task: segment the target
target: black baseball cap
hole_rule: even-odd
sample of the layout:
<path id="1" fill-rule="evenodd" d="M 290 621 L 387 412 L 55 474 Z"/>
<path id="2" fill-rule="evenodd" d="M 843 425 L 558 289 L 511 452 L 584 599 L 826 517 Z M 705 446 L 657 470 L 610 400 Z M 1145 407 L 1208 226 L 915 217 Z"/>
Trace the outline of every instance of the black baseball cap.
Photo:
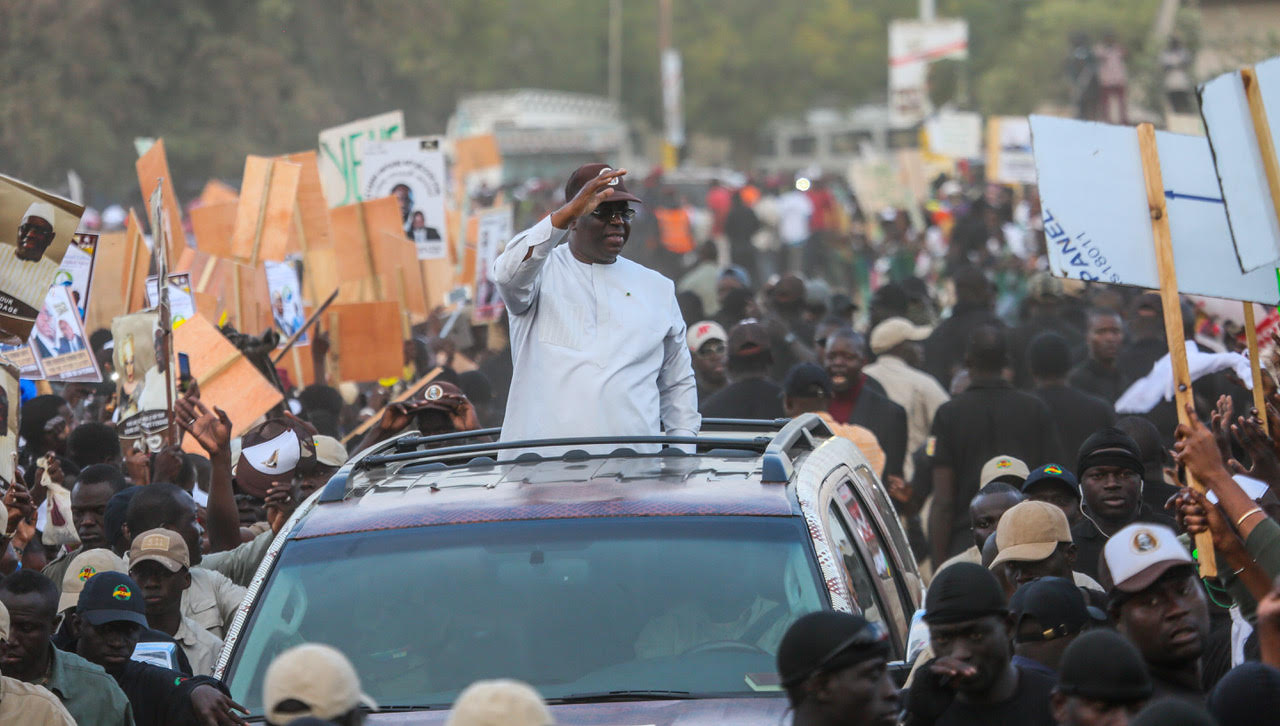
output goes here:
<path id="1" fill-rule="evenodd" d="M 1092 434 L 1084 441 L 1079 450 L 1076 470 L 1082 478 L 1088 469 L 1094 466 L 1116 466 L 1136 472 L 1141 477 L 1145 472 L 1141 450 L 1136 441 L 1120 429 L 1113 427 L 1105 427 Z"/>
<path id="2" fill-rule="evenodd" d="M 603 163 L 589 163 L 578 167 L 571 175 L 565 187 L 565 197 L 566 201 L 572 200 L 587 182 L 604 172 L 613 170 L 615 168 Z M 641 203 L 643 201 L 628 191 L 624 181 L 625 177 L 618 177 L 611 182 L 610 186 L 613 190 L 613 194 L 607 198 L 605 202 L 615 202 L 620 201 Z"/>
<path id="3" fill-rule="evenodd" d="M 785 396 L 792 398 L 829 398 L 833 395 L 831 378 L 822 367 L 810 362 L 803 362 L 795 365 L 787 372 L 782 386 Z"/>
<path id="4" fill-rule="evenodd" d="M 1004 591 L 993 574 L 979 563 L 961 562 L 946 567 L 935 576 L 926 593 L 924 621 L 928 624 L 950 624 L 976 619 L 990 615 L 1002 615 L 1008 612 Z"/>
<path id="5" fill-rule="evenodd" d="M 1148 699 L 1153 691 L 1153 684 L 1146 664 L 1141 654 L 1129 640 L 1111 629 L 1095 629 L 1082 634 L 1066 647 L 1060 662 L 1058 690 L 1067 695 L 1110 703 L 1129 703 Z"/>
<path id="6" fill-rule="evenodd" d="M 145 603 L 141 588 L 126 574 L 114 572 L 102 572 L 91 577 L 86 581 L 77 603 L 77 613 L 92 625 L 97 626 L 119 621 L 132 622 L 144 627 L 148 626 L 145 614 Z"/>
<path id="7" fill-rule="evenodd" d="M 1078 482 L 1073 473 L 1059 465 L 1050 463 L 1040 467 L 1032 471 L 1021 483 L 1021 490 L 1025 495 L 1033 485 L 1046 483 L 1068 489 L 1073 496 L 1078 498 L 1081 496 Z"/>
<path id="8" fill-rule="evenodd" d="M 1071 581 L 1057 577 L 1042 577 L 1020 587 L 1010 599 L 1009 609 L 1014 615 L 1016 624 L 1020 625 L 1025 618 L 1030 617 L 1035 619 L 1042 630 L 1035 636 L 1025 637 L 1019 632 L 1015 638 L 1020 642 L 1035 642 L 1052 640 L 1077 634 L 1090 622 L 1099 623 L 1106 622 L 1106 616 L 1098 609 L 1087 604 L 1079 588 Z"/>
<path id="9" fill-rule="evenodd" d="M 779 644 L 776 659 L 778 671 L 783 686 L 794 686 L 819 673 L 840 670 L 875 657 L 888 655 L 889 647 L 886 631 L 877 624 L 869 622 L 861 616 L 837 611 L 818 611 L 802 616 L 789 627 Z"/>
<path id="10" fill-rule="evenodd" d="M 729 356 L 734 357 L 753 357 L 759 355 L 771 355 L 770 340 L 768 332 L 762 324 L 753 320 L 746 320 L 735 325 L 728 333 L 727 347 Z"/>

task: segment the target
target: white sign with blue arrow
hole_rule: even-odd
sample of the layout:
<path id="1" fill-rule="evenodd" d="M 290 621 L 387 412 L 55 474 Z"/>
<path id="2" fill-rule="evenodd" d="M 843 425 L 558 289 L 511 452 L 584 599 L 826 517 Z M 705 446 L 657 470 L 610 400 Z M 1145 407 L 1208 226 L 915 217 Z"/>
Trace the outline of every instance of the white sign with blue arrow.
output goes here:
<path id="1" fill-rule="evenodd" d="M 1159 289 L 1154 240 L 1136 128 L 1032 115 L 1030 119 L 1051 273 L 1059 277 Z M 1183 293 L 1276 305 L 1280 300 L 1274 273 L 1271 269 L 1242 273 L 1233 251 L 1232 237 L 1207 140 L 1202 137 L 1156 132 L 1179 290 Z"/>
<path id="2" fill-rule="evenodd" d="M 1247 272 L 1263 267 L 1274 268 L 1280 260 L 1280 213 L 1274 206 L 1260 146 L 1254 127 L 1244 83 L 1240 72 L 1235 71 L 1217 77 L 1200 87 L 1201 111 L 1215 161 L 1217 175 L 1241 269 Z M 1254 71 L 1271 134 L 1280 129 L 1280 57 L 1255 65 Z"/>

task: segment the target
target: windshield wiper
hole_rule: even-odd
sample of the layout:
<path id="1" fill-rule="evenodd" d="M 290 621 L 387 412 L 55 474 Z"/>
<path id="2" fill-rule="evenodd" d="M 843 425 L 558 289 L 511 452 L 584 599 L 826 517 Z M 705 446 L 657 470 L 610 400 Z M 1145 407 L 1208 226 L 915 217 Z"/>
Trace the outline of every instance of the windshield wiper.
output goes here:
<path id="1" fill-rule="evenodd" d="M 698 697 L 688 691 L 676 690 L 640 690 L 622 690 L 576 693 L 561 697 L 545 699 L 550 704 L 600 703 L 615 702 L 657 700 L 681 700 Z"/>

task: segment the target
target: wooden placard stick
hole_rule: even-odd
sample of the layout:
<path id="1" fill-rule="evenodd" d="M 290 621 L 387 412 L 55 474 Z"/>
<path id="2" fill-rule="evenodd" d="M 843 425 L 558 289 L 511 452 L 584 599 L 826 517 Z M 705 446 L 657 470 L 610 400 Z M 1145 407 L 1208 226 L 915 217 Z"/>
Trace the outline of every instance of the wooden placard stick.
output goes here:
<path id="1" fill-rule="evenodd" d="M 340 288 L 335 288 L 325 301 L 318 307 L 297 331 L 285 342 L 280 351 L 272 361 L 273 365 L 279 363 L 288 352 L 296 343 L 303 333 L 311 327 L 335 300 L 339 294 Z"/>
<path id="2" fill-rule="evenodd" d="M 124 301 L 124 312 L 129 314 L 135 287 L 135 276 L 134 271 L 138 260 L 139 248 L 142 243 L 141 231 L 137 231 L 132 237 L 126 240 L 127 252 L 127 263 L 125 268 L 126 280 L 126 285 Z"/>
<path id="3" fill-rule="evenodd" d="M 381 283 L 377 275 L 377 271 L 365 213 L 363 200 L 355 203 L 366 262 L 368 279 L 372 280 L 374 291 L 374 300 L 382 300 L 382 295 Z"/>
<path id="4" fill-rule="evenodd" d="M 1254 406 L 1257 410 L 1264 432 L 1269 435 L 1269 422 L 1266 410 L 1265 394 L 1255 318 L 1254 303 L 1250 302 L 1243 302 L 1244 321 L 1252 378 L 1252 389 Z"/>
<path id="5" fill-rule="evenodd" d="M 1149 122 L 1137 126 L 1138 139 L 1155 246 L 1165 329 L 1174 378 L 1175 402 L 1180 423 L 1188 423 L 1186 408 L 1192 401 L 1192 390 L 1188 364 L 1175 265 L 1172 250 L 1168 213 L 1154 127 Z M 1205 577 L 1217 576 L 1216 560 L 1211 534 L 1206 531 L 1195 537 L 1200 576 Z M 1188 486 L 1204 494 L 1205 488 L 1187 472 L 1186 478 Z"/>
<path id="6" fill-rule="evenodd" d="M 249 263 L 251 267 L 257 266 L 264 224 L 266 219 L 271 183 L 275 165 L 275 159 L 268 158 L 263 184 L 260 205 L 256 222 L 252 250 Z"/>
<path id="7" fill-rule="evenodd" d="M 242 295 L 240 269 L 239 265 L 233 263 L 231 266 L 233 295 L 233 305 L 236 316 L 236 326 L 241 332 L 245 332 L 245 326 Z"/>
<path id="8" fill-rule="evenodd" d="M 1267 181 L 1274 211 L 1280 219 L 1280 166 L 1277 162 L 1276 151 L 1259 86 L 1253 66 L 1239 70 L 1249 108 L 1252 123 Z"/>

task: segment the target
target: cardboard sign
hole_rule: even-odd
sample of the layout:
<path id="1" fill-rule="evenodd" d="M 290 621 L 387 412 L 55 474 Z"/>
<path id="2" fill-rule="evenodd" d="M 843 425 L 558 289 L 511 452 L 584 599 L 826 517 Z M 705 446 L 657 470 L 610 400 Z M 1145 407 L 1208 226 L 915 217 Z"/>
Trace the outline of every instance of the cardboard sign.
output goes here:
<path id="1" fill-rule="evenodd" d="M 496 190 L 501 186 L 503 161 L 496 137 L 490 133 L 457 138 L 454 142 L 454 160 L 453 173 L 458 194 L 473 196 L 484 189 Z"/>
<path id="2" fill-rule="evenodd" d="M 988 119 L 987 128 L 987 179 L 995 182 L 1013 184 L 1035 184 L 1037 179 L 1034 155 L 1032 149 L 1032 136 L 1029 121 L 1024 117 L 993 117 Z"/>
<path id="3" fill-rule="evenodd" d="M 394 195 L 398 202 L 405 236 L 416 245 L 417 260 L 437 259 L 447 257 L 448 230 L 445 214 L 445 174 L 444 157 L 437 138 L 415 138 L 397 141 L 367 142 L 363 144 L 363 160 L 360 167 L 361 193 L 364 200 Z"/>
<path id="4" fill-rule="evenodd" d="M 239 201 L 223 201 L 200 206 L 191 210 L 191 221 L 197 249 L 210 255 L 223 258 L 230 258 L 232 254 L 231 241 L 234 232 Z"/>
<path id="5" fill-rule="evenodd" d="M 20 386 L 16 369 L 9 366 L 0 365 L 0 477 L 5 488 L 15 480 L 18 435 L 19 437 Z"/>
<path id="6" fill-rule="evenodd" d="M 318 171 L 326 201 L 330 207 L 347 205 L 361 200 L 358 172 L 362 156 L 361 142 L 403 139 L 405 134 L 403 112 L 397 110 L 324 130 L 319 135 Z"/>
<path id="7" fill-rule="evenodd" d="M 491 277 L 491 270 L 493 261 L 514 235 L 512 210 L 509 206 L 482 211 L 478 216 L 477 248 L 476 252 L 474 276 L 475 283 L 474 300 L 475 308 L 471 319 L 476 323 L 487 323 L 498 319 L 503 309 L 503 301 Z"/>
<path id="8" fill-rule="evenodd" d="M 294 220 L 297 191 L 300 179 L 301 166 L 276 159 L 247 156 L 236 220 L 230 244 L 231 257 L 255 268 L 260 260 L 283 261 L 291 236 L 296 234 Z"/>
<path id="9" fill-rule="evenodd" d="M 400 307 L 397 301 L 333 304 L 325 314 L 324 319 L 327 324 L 332 356 L 336 357 L 335 378 L 340 381 L 368 382 L 384 378 L 397 378 L 403 374 L 403 341 L 400 322 Z"/>
<path id="10" fill-rule="evenodd" d="M 95 257 L 98 243 L 99 235 L 90 233 L 77 233 L 73 236 L 72 243 L 67 249 L 54 279 L 54 286 L 68 287 L 81 319 L 85 319 L 92 283 Z"/>
<path id="11" fill-rule="evenodd" d="M 183 272 L 168 275 L 168 296 L 171 325 L 175 329 L 196 314 L 190 273 Z M 149 276 L 146 281 L 148 307 L 157 307 L 160 303 L 158 276 Z"/>
<path id="12" fill-rule="evenodd" d="M 142 231 L 142 226 L 134 210 L 130 209 L 126 227 L 126 236 L 123 252 L 123 269 L 121 289 L 123 296 L 124 312 L 134 312 L 146 308 L 145 293 L 145 279 L 150 269 L 151 263 L 150 249 Z"/>
<path id="13" fill-rule="evenodd" d="M 342 282 L 358 282 L 365 286 L 363 300 L 382 300 L 393 296 L 383 288 L 372 240 L 382 240 L 383 235 L 404 236 L 400 221 L 399 203 L 395 197 L 388 197 L 332 208 L 330 216 L 332 237 L 336 242 L 333 247 L 337 269 Z"/>
<path id="14" fill-rule="evenodd" d="M 1131 285 L 1151 289 L 1160 288 L 1154 241 L 1136 128 L 1037 116 L 1030 117 L 1051 273 L 1059 277 Z M 1230 252 L 1231 235 L 1213 171 L 1212 159 L 1206 138 L 1158 132 L 1156 136 L 1167 204 L 1172 247 L 1180 292 L 1275 305 L 1280 297 L 1273 272 L 1262 270 L 1243 274 Z"/>
<path id="15" fill-rule="evenodd" d="M 303 309 L 301 287 L 293 264 L 281 262 L 265 262 L 265 268 L 272 313 L 275 329 L 279 332 L 282 344 L 302 328 L 306 320 Z M 310 342 L 305 332 L 299 339 L 297 344 L 304 345 Z"/>
<path id="16" fill-rule="evenodd" d="M 1280 58 L 1273 58 L 1256 65 L 1253 71 L 1271 139 L 1270 150 L 1260 146 L 1246 89 L 1240 72 L 1231 72 L 1220 76 L 1199 87 L 1201 114 L 1213 153 L 1217 176 L 1240 267 L 1245 273 L 1263 267 L 1275 267 L 1280 258 L 1280 209 L 1276 208 L 1265 165 L 1267 155 L 1274 157 L 1275 134 L 1280 131 Z"/>
<path id="17" fill-rule="evenodd" d="M 165 237 L 169 242 L 169 254 L 171 259 L 177 259 L 181 247 L 187 246 L 182 226 L 181 206 L 175 193 L 166 155 L 163 139 L 157 139 L 153 145 L 135 162 L 135 166 L 143 199 L 148 201 L 155 192 L 158 182 L 162 189 L 164 204 L 163 222 Z M 158 236 L 160 231 L 153 228 L 151 232 L 153 237 Z"/>
<path id="18" fill-rule="evenodd" d="M 170 356 L 160 347 L 163 340 L 159 327 L 159 314 L 149 311 L 120 316 L 113 321 L 112 332 L 114 343 L 114 368 L 117 375 L 117 402 L 114 418 L 123 445 L 154 453 L 164 447 L 169 423 L 169 402 L 176 393 L 168 385 L 171 379 L 166 373 Z"/>
<path id="19" fill-rule="evenodd" d="M 863 210 L 869 215 L 887 208 L 909 208 L 925 201 L 928 197 L 928 177 L 924 161 L 919 150 L 901 148 L 890 155 L 873 155 L 854 160 L 850 166 L 848 179 Z"/>
<path id="20" fill-rule="evenodd" d="M 934 21 L 894 20 L 890 22 L 888 43 L 889 59 L 889 123 L 894 128 L 909 127 L 919 123 L 933 110 L 928 93 L 928 70 L 931 63 L 944 59 L 963 59 L 967 57 L 968 26 L 966 20 L 950 19 L 939 19 Z"/>
<path id="21" fill-rule="evenodd" d="M 69 287 L 55 286 L 50 289 L 43 307 L 36 320 L 29 343 L 38 363 L 42 378 L 52 381 L 101 382 L 102 378 L 97 361 L 88 344 L 88 339 Z"/>
<path id="22" fill-rule="evenodd" d="M 233 424 L 232 436 L 237 438 L 249 430 L 255 422 L 283 400 L 283 396 L 217 328 L 213 323 L 201 316 L 196 316 L 173 332 L 174 350 L 187 354 L 192 376 L 199 385 L 202 402 L 212 410 L 216 406 L 226 411 Z M 194 453 L 202 453 L 198 443 L 191 437 L 186 437 L 183 443 L 184 450 Z"/>
<path id="23" fill-rule="evenodd" d="M 23 343 L 0 343 L 0 365 L 5 365 L 13 367 L 21 379 L 28 380 L 43 380 L 43 373 L 40 369 L 35 353 L 28 341 Z"/>
<path id="24" fill-rule="evenodd" d="M 0 175 L 0 330 L 24 340 L 29 334 L 46 294 L 58 271 L 59 265 L 77 230 L 84 207 L 12 178 Z"/>
<path id="25" fill-rule="evenodd" d="M 982 118 L 979 114 L 970 112 L 943 111 L 928 119 L 925 124 L 929 153 L 953 159 L 974 159 L 980 156 L 982 145 Z"/>
<path id="26" fill-rule="evenodd" d="M 222 203 L 238 201 L 239 195 L 236 189 L 216 179 L 210 179 L 206 183 L 196 201 L 196 207 Z"/>

